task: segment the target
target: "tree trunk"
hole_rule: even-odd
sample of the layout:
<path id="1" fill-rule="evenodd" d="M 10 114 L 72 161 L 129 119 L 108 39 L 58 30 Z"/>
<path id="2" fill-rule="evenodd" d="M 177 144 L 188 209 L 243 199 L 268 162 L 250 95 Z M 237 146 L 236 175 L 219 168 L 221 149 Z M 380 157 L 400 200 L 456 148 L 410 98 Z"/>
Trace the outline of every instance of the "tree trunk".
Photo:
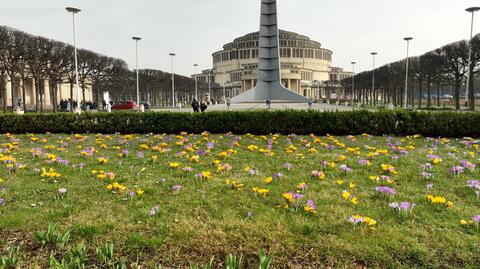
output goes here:
<path id="1" fill-rule="evenodd" d="M 475 110 L 475 95 L 474 78 L 474 73 L 472 72 L 470 77 L 470 81 L 469 98 L 469 107 L 471 110 Z M 473 70 L 473 68 L 469 69 L 472 70 Z"/>
<path id="2" fill-rule="evenodd" d="M 72 81 L 70 81 L 70 112 L 71 112 L 75 111 L 73 109 L 73 96 L 74 82 Z"/>
<path id="3" fill-rule="evenodd" d="M 26 88 L 25 81 L 26 83 L 26 78 L 22 78 L 22 82 L 21 86 L 22 90 L 22 95 L 23 111 L 25 112 L 27 111 L 26 106 Z"/>
<path id="4" fill-rule="evenodd" d="M 39 84 L 40 84 L 38 79 L 36 78 L 34 78 L 35 92 L 35 109 L 38 114 L 39 110 L 39 91 L 40 89 Z"/>
<path id="5" fill-rule="evenodd" d="M 85 92 L 85 88 L 83 86 L 82 89 L 82 96 L 83 104 L 86 104 Z"/>
<path id="6" fill-rule="evenodd" d="M 3 77 L 0 77 L 0 91 L 2 95 L 3 103 L 3 113 L 6 113 L 6 93 L 7 95 L 6 87 L 4 83 L 4 81 Z"/>
<path id="7" fill-rule="evenodd" d="M 441 91 L 440 86 L 441 88 L 441 82 L 437 82 L 437 107 L 441 106 L 440 105 L 440 97 Z"/>
<path id="8" fill-rule="evenodd" d="M 432 104 L 431 93 L 431 83 L 432 85 L 430 78 L 427 82 L 427 107 L 429 107 L 430 108 Z"/>
<path id="9" fill-rule="evenodd" d="M 56 81 L 52 80 L 51 80 L 52 82 L 50 84 L 50 90 L 52 94 L 51 96 L 54 98 L 52 98 L 52 102 L 53 112 L 56 113 L 57 111 L 57 85 Z"/>
<path id="10" fill-rule="evenodd" d="M 6 99 L 7 91 L 6 86 L 5 79 L 3 75 L 4 74 L 0 74 L 0 91 L 2 95 L 3 103 L 3 113 L 6 113 Z"/>
<path id="11" fill-rule="evenodd" d="M 423 94 L 423 82 L 421 79 L 419 82 L 419 94 L 418 107 L 421 108 L 422 108 Z"/>
<path id="12" fill-rule="evenodd" d="M 14 112 L 15 108 L 16 105 L 14 104 L 16 103 L 15 98 L 15 77 L 13 74 L 10 78 L 11 82 L 11 100 L 12 98 L 11 103 L 12 107 L 11 109 L 12 113 Z"/>

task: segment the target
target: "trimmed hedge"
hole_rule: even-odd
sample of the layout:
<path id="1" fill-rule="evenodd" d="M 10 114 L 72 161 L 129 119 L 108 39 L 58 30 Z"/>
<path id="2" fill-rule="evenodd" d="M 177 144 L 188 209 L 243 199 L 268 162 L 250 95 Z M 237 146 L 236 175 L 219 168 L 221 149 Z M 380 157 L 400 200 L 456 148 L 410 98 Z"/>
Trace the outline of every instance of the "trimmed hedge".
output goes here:
<path id="1" fill-rule="evenodd" d="M 370 112 L 366 111 L 344 112 L 288 111 L 239 111 L 237 112 L 222 112 L 194 113 L 156 112 L 140 113 L 130 112 L 108 113 L 87 113 L 76 115 L 70 113 L 14 115 L 8 114 L 0 115 L 0 133 L 105 133 L 178 133 L 184 131 L 191 133 L 199 133 L 206 131 L 213 133 L 223 133 L 232 132 L 238 134 L 250 133 L 255 134 L 268 134 L 273 133 L 306 135 L 310 134 L 323 135 L 356 135 L 364 133 L 375 135 L 408 135 L 419 134 L 432 137 L 480 137 L 480 113 L 432 112 L 408 112 L 390 111 Z"/>

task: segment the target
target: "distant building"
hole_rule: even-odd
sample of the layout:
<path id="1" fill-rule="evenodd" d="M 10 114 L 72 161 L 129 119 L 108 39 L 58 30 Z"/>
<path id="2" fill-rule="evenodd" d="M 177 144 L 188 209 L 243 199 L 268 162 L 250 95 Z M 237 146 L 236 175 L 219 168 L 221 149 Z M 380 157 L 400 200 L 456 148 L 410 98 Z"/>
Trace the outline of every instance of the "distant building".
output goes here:
<path id="1" fill-rule="evenodd" d="M 24 102 L 29 109 L 33 109 L 36 104 L 36 97 L 37 93 L 36 84 L 33 78 L 28 78 L 24 81 L 18 76 L 14 84 L 15 86 L 13 99 L 12 96 L 11 83 L 8 77 L 3 78 L 7 81 L 6 88 L 6 97 L 4 92 L 0 90 L 0 107 L 4 102 L 4 98 L 6 98 L 6 105 L 10 107 L 12 106 L 12 100 L 14 101 L 16 106 L 22 107 Z M 44 108 L 49 109 L 53 108 L 53 98 L 52 93 L 50 90 L 49 81 L 45 80 L 43 83 L 42 96 L 38 96 L 38 101 L 42 100 Z M 66 100 L 70 99 L 70 83 L 65 83 L 57 84 L 57 106 L 59 105 L 61 100 Z M 86 103 L 93 100 L 92 88 L 91 85 L 87 85 L 85 92 L 85 97 Z M 23 100 L 22 88 L 21 84 L 25 84 L 25 100 Z M 73 99 L 77 101 L 76 89 L 74 85 L 73 94 Z M 81 98 L 83 98 L 82 89 L 80 89 Z"/>
<path id="2" fill-rule="evenodd" d="M 281 73 L 282 83 L 284 86 L 297 93 L 312 99 L 318 99 L 325 98 L 325 89 L 327 81 L 339 81 L 344 78 L 352 76 L 352 72 L 344 72 L 343 69 L 332 67 L 332 51 L 327 49 L 323 48 L 319 42 L 314 41 L 307 37 L 296 33 L 280 30 L 279 36 L 280 40 Z M 223 46 L 223 50 L 213 53 L 213 68 L 196 75 L 198 80 L 206 83 L 211 82 L 226 88 L 225 94 L 228 99 L 254 87 L 257 79 L 258 60 L 259 32 L 254 32 L 234 40 L 234 41 Z"/>

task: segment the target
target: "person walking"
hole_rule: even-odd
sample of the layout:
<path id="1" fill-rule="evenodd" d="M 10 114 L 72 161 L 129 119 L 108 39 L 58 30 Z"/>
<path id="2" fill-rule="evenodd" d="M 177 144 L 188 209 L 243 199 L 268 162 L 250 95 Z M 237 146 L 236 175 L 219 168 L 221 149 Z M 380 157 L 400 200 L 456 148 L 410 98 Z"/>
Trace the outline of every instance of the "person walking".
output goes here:
<path id="1" fill-rule="evenodd" d="M 194 112 L 195 113 L 199 112 L 199 107 L 200 109 L 198 101 L 195 99 L 194 98 L 191 105 Z"/>
<path id="2" fill-rule="evenodd" d="M 202 102 L 201 103 L 200 108 L 202 113 L 206 111 L 208 107 L 206 103 Z"/>

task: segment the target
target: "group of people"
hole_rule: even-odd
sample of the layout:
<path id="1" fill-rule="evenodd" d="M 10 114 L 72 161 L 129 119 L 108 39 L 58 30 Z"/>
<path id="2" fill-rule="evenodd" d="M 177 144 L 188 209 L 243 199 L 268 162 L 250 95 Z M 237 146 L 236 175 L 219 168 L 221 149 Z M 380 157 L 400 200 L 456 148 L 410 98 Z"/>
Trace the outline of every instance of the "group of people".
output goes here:
<path id="1" fill-rule="evenodd" d="M 62 99 L 60 102 L 60 109 L 62 110 L 71 111 L 77 108 L 77 101 L 75 100 L 72 101 L 71 99 Z M 88 107 L 92 110 L 93 110 L 97 109 L 97 106 L 95 102 L 90 102 L 92 101 L 83 102 L 82 100 L 81 105 L 82 110 L 86 110 L 87 106 Z"/>
<path id="2" fill-rule="evenodd" d="M 192 108 L 195 113 L 200 112 L 204 112 L 206 111 L 208 107 L 206 103 L 202 101 L 202 102 L 199 103 L 196 99 L 193 99 L 192 104 L 191 103 Z"/>

